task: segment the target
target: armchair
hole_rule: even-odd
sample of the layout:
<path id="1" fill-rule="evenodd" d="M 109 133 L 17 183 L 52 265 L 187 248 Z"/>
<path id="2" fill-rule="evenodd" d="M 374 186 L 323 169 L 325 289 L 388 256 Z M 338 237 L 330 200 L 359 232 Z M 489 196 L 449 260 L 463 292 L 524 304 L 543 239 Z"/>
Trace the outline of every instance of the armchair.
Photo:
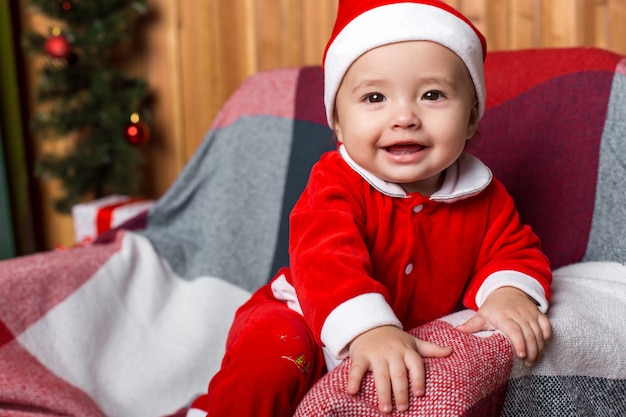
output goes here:
<path id="1" fill-rule="evenodd" d="M 322 72 L 318 66 L 265 71 L 246 80 L 226 103 L 204 140 L 173 186 L 151 209 L 121 227 L 101 235 L 93 245 L 61 252 L 47 252 L 0 262 L 0 414 L 10 416 L 183 416 L 188 403 L 203 390 L 219 367 L 227 330 L 237 307 L 287 261 L 288 214 L 306 182 L 309 169 L 322 153 L 335 147 L 325 120 L 322 98 Z M 492 366 L 488 373 L 501 376 L 485 384 L 485 392 L 457 398 L 454 411 L 433 411 L 432 415 L 573 416 L 626 416 L 626 335 L 623 318 L 626 314 L 626 57 L 590 48 L 490 52 L 486 61 L 487 111 L 469 151 L 481 158 L 507 187 L 517 203 L 521 218 L 537 232 L 555 271 L 553 303 L 549 312 L 555 333 L 540 363 L 529 369 L 513 358 L 507 340 L 500 334 L 481 335 L 490 349 L 469 351 L 468 361 L 485 353 L 464 382 L 480 374 L 482 366 Z M 305 399 L 306 415 L 338 415 L 343 410 L 356 409 L 321 385 Z M 451 329 L 436 323 L 418 330 L 436 336 Z M 365 404 L 361 415 L 376 415 L 367 392 L 357 400 Z M 432 364 L 430 375 L 446 387 L 453 383 Z M 322 380 L 342 387 L 341 369 Z M 414 405 L 408 415 L 423 415 Z M 467 336 L 471 346 L 484 343 Z M 315 407 L 322 398 L 329 408 Z M 453 323 L 458 314 L 444 319 Z M 438 400 L 427 396 L 430 405 Z"/>

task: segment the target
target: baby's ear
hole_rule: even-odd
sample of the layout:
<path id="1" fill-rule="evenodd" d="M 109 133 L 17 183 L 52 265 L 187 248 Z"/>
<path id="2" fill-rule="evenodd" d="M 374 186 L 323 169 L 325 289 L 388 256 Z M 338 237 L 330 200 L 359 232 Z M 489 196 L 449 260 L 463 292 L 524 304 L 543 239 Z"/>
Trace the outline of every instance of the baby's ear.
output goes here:
<path id="1" fill-rule="evenodd" d="M 342 132 L 340 124 L 336 115 L 335 116 L 333 122 L 333 130 L 336 138 L 338 142 L 343 144 L 343 139 Z"/>
<path id="2" fill-rule="evenodd" d="M 467 132 L 466 135 L 466 139 L 470 139 L 476 132 L 478 128 L 479 120 L 479 115 L 478 102 L 476 99 L 473 104 L 468 122 Z"/>

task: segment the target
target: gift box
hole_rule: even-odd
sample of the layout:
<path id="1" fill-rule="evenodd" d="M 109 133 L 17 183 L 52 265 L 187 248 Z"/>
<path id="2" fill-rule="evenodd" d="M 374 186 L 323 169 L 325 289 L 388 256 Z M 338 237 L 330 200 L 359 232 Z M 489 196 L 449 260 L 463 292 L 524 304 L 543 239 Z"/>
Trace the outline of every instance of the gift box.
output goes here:
<path id="1" fill-rule="evenodd" d="M 121 195 L 114 195 L 76 205 L 72 208 L 72 212 L 75 234 L 75 240 L 77 244 L 84 244 L 92 242 L 97 236 L 106 231 L 119 226 L 141 213 L 146 211 L 154 204 L 153 200 L 140 199 Z"/>

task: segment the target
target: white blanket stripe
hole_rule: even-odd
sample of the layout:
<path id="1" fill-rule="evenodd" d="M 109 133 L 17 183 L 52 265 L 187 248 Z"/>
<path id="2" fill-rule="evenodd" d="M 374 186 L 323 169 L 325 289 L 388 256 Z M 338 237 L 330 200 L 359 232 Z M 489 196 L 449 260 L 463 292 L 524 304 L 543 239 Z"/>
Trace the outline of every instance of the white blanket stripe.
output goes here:
<path id="1" fill-rule="evenodd" d="M 210 378 L 217 370 L 224 351 L 224 342 L 236 308 L 249 297 L 249 293 L 218 278 L 204 277 L 189 281 L 180 279 L 156 253 L 148 240 L 138 234 L 126 232 L 121 250 L 99 269 L 88 282 L 19 336 L 19 342 L 54 373 L 88 393 L 105 414 L 118 417 L 159 416 L 166 412 L 173 412 L 190 400 L 190 393 L 205 391 Z"/>

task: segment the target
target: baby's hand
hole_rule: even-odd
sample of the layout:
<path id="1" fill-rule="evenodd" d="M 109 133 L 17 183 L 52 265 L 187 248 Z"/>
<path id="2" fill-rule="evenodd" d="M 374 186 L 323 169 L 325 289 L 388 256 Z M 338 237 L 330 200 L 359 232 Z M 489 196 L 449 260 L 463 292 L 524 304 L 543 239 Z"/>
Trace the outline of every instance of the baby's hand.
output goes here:
<path id="1" fill-rule="evenodd" d="M 411 389 L 414 395 L 419 396 L 424 395 L 425 385 L 425 372 L 422 357 L 444 357 L 452 354 L 452 349 L 417 339 L 404 331 L 393 326 L 382 326 L 363 333 L 354 339 L 349 346 L 349 352 L 352 362 L 348 378 L 348 393 L 353 394 L 358 393 L 363 377 L 368 371 L 372 371 L 378 399 L 379 410 L 384 413 L 392 413 L 392 392 L 398 411 L 406 411 L 409 406 L 409 376 L 411 381 Z"/>
<path id="2" fill-rule="evenodd" d="M 519 289 L 512 287 L 502 287 L 492 292 L 487 298 L 481 307 L 473 317 L 463 324 L 456 327 L 461 331 L 471 333 L 483 330 L 491 330 L 500 329 L 510 340 L 517 356 L 524 361 L 528 367 L 540 358 L 543 352 L 545 342 L 551 337 L 552 333 L 550 321 L 544 314 L 540 312 L 535 303 L 529 296 Z"/>

